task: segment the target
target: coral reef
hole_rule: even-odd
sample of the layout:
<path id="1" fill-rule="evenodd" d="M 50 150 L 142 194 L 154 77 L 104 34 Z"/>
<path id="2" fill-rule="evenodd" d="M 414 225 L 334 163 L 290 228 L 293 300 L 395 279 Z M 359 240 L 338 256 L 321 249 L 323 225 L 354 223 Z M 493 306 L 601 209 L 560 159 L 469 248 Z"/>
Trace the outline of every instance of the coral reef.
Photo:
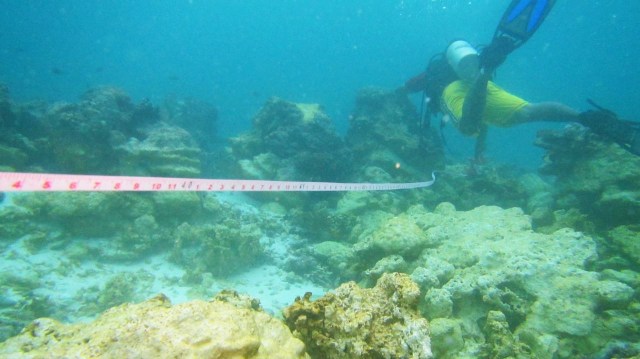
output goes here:
<path id="1" fill-rule="evenodd" d="M 124 143 L 127 138 L 136 135 L 135 127 L 143 123 L 149 123 L 157 121 L 158 117 L 150 104 L 144 103 L 137 106 L 133 104 L 131 100 L 122 90 L 111 87 L 102 87 L 87 91 L 82 97 L 82 101 L 76 104 L 62 103 L 56 103 L 48 108 L 42 120 L 42 125 L 45 129 L 47 134 L 44 152 L 53 155 L 51 159 L 58 169 L 71 173 L 93 174 L 98 173 L 117 173 L 119 161 L 115 147 Z"/>
<path id="2" fill-rule="evenodd" d="M 35 318 L 49 316 L 53 315 L 55 311 L 53 307 L 53 303 L 45 296 L 38 293 L 38 289 L 42 286 L 42 283 L 35 273 L 16 273 L 3 270 L 0 274 L 0 309 L 0 340 L 3 340 L 17 333 L 29 322 Z"/>
<path id="3" fill-rule="evenodd" d="M 129 303 L 139 301 L 143 299 L 138 297 L 137 293 L 139 288 L 142 287 L 145 280 L 152 278 L 151 274 L 145 271 L 140 271 L 136 273 L 126 272 L 122 272 L 113 276 L 107 280 L 101 288 L 91 288 L 83 293 L 82 298 L 77 298 L 87 304 L 81 307 L 80 312 L 84 313 L 91 317 L 96 313 L 100 313 L 110 308 L 125 303 Z"/>
<path id="4" fill-rule="evenodd" d="M 219 275 L 232 273 L 237 270 L 259 262 L 262 255 L 262 247 L 259 242 L 262 236 L 261 230 L 256 224 L 258 218 L 229 208 L 225 212 L 214 195 L 200 196 L 190 192 L 139 194 L 109 193 L 99 192 L 77 193 L 55 193 L 20 194 L 14 197 L 13 205 L 0 208 L 0 218 L 14 221 L 0 227 L 0 237 L 10 241 L 26 235 L 33 236 L 39 230 L 44 234 L 40 240 L 31 240 L 35 251 L 50 245 L 53 239 L 65 239 L 70 245 L 76 237 L 111 238 L 112 247 L 98 249 L 102 257 L 119 261 L 139 258 L 155 250 L 172 250 L 172 259 L 188 267 L 191 272 L 209 272 Z"/>
<path id="5" fill-rule="evenodd" d="M 27 170 L 33 170 L 37 168 L 37 164 L 43 156 L 39 153 L 41 144 L 34 140 L 35 137 L 44 135 L 42 124 L 37 120 L 45 110 L 46 105 L 42 103 L 14 104 L 11 100 L 8 87 L 4 84 L 0 84 L 0 170 L 4 171 Z"/>
<path id="6" fill-rule="evenodd" d="M 263 202 L 198 193 L 55 193 L 13 194 L 0 202 L 0 246 L 4 259 L 22 271 L 0 266 L 0 339 L 8 338 L 37 316 L 50 316 L 59 320 L 88 319 L 105 309 L 158 292 L 156 285 L 185 287 L 184 297 L 210 295 L 216 283 L 270 260 L 281 268 L 288 284 L 306 278 L 338 289 L 312 302 L 310 293 L 285 310 L 287 324 L 307 345 L 311 356 L 326 358 L 359 357 L 426 357 L 453 358 L 606 358 L 638 355 L 640 347 L 639 263 L 640 159 L 573 124 L 560 131 L 541 131 L 537 144 L 547 151 L 541 176 L 497 164 L 475 165 L 444 162 L 442 145 L 435 130 L 424 128 L 405 93 L 368 88 L 359 92 L 344 142 L 318 104 L 296 104 L 273 97 L 254 118 L 253 129 L 230 140 L 229 148 L 222 150 L 215 136 L 216 108 L 194 100 L 169 99 L 158 109 L 145 100 L 136 105 L 122 90 L 106 86 L 88 91 L 78 103 L 13 103 L 5 86 L 0 88 L 0 170 L 16 170 L 193 177 L 211 174 L 275 180 L 398 182 L 426 179 L 434 168 L 439 170 L 436 186 L 422 190 L 323 194 L 275 193 L 256 195 Z M 178 356 L 199 355 L 198 350 L 231 349 L 220 357 L 279 357 L 286 354 L 262 350 L 292 348 L 292 357 L 306 357 L 301 343 L 272 318 L 261 318 L 258 301 L 225 291 L 213 303 L 195 302 L 172 306 L 162 297 L 137 305 L 120 305 L 91 324 L 65 326 L 46 318 L 32 323 L 20 336 L 0 345 L 0 351 L 36 356 L 47 350 L 72 357 L 76 350 L 115 356 L 128 347 L 150 356 L 163 349 Z M 208 332 L 202 318 L 234 320 L 220 332 Z M 272 332 L 287 338 L 280 348 L 267 343 L 270 333 L 262 321 L 276 325 Z M 146 265 L 157 258 L 172 269 L 157 275 Z M 118 345 L 106 339 L 128 334 Z M 83 285 L 59 284 L 62 277 Z M 152 320 L 143 327 L 142 315 Z M 119 272 L 117 266 L 136 269 Z"/>
<path id="7" fill-rule="evenodd" d="M 398 254 L 409 259 L 414 259 L 428 243 L 429 239 L 413 219 L 405 215 L 401 214 L 382 223 L 374 233 L 369 237 L 365 238 L 364 242 L 360 242 L 358 248 L 359 251 L 371 250 L 385 255 Z"/>
<path id="8" fill-rule="evenodd" d="M 86 288 L 78 287 L 48 298 L 42 296 L 37 289 L 54 290 L 59 276 L 42 281 L 35 281 L 33 290 L 20 290 L 20 280 L 0 277 L 0 285 L 7 290 L 0 297 L 0 314 L 7 326 L 2 326 L 0 333 L 2 339 L 14 334 L 38 313 L 62 320 L 73 313 L 88 319 L 108 307 L 127 301 L 139 300 L 138 292 L 148 293 L 146 286 L 154 281 L 151 275 L 145 275 L 143 270 L 137 270 L 135 276 L 128 272 L 110 272 L 108 268 L 134 266 L 158 254 L 184 270 L 170 284 L 191 287 L 203 287 L 226 276 L 249 270 L 265 262 L 266 257 L 264 241 L 281 239 L 289 224 L 259 212 L 253 206 L 223 202 L 213 194 L 200 195 L 188 192 L 162 193 L 111 193 L 89 192 L 84 193 L 29 193 L 13 194 L 8 202 L 0 206 L 0 244 L 7 267 L 0 267 L 3 272 L 16 263 L 28 265 L 27 273 L 36 273 L 41 276 L 53 271 L 61 276 L 76 275 L 80 278 L 90 277 L 99 272 L 102 283 L 87 284 Z M 270 260 L 277 256 L 293 262 L 304 262 L 290 253 L 271 253 Z M 41 258 L 56 257 L 43 263 Z M 23 310 L 16 310 L 16 305 L 22 306 Z"/>
<path id="9" fill-rule="evenodd" d="M 240 164 L 242 177 L 280 180 L 339 181 L 348 177 L 351 164 L 350 152 L 335 131 L 330 120 L 316 104 L 297 104 L 273 97 L 262 108 L 253 121 L 253 128 L 249 132 L 230 139 L 230 150 L 232 155 Z"/>
<path id="10" fill-rule="evenodd" d="M 122 172 L 131 175 L 182 177 L 192 178 L 201 176 L 201 150 L 188 132 L 181 128 L 159 124 L 146 130 L 146 138 L 142 141 L 131 137 L 126 144 L 118 146 L 118 154 L 122 164 L 120 168 Z"/>
<path id="11" fill-rule="evenodd" d="M 484 348 L 485 351 L 481 354 L 482 357 L 493 358 L 533 358 L 530 347 L 518 341 L 513 335 L 509 329 L 509 325 L 504 314 L 499 311 L 489 311 L 487 315 L 485 327 L 486 338 L 487 342 Z"/>
<path id="12" fill-rule="evenodd" d="M 125 195 L 96 192 L 77 193 L 69 192 L 61 193 L 25 193 L 14 196 L 14 206 L 9 207 L 15 213 L 25 212 L 29 214 L 29 218 L 32 222 L 32 227 L 37 224 L 46 228 L 51 232 L 61 229 L 64 236 L 108 236 L 121 228 L 123 221 L 130 218 L 136 218 L 132 216 L 136 211 L 136 206 L 130 202 L 143 200 Z M 18 237 L 21 233 L 15 233 L 14 238 Z M 29 232 L 23 232 L 23 236 Z"/>
<path id="13" fill-rule="evenodd" d="M 608 232 L 607 237 L 611 239 L 611 243 L 619 248 L 620 252 L 628 257 L 633 261 L 634 265 L 633 267 L 640 265 L 640 225 L 630 225 L 628 226 L 619 226 Z"/>
<path id="14" fill-rule="evenodd" d="M 517 208 L 505 210 L 497 207 L 482 206 L 466 212 L 457 211 L 452 204 L 443 203 L 430 213 L 421 206 L 414 206 L 395 216 L 379 215 L 354 227 L 349 244 L 342 251 L 353 251 L 349 266 L 360 270 L 360 278 L 366 283 L 387 268 L 406 271 L 420 285 L 424 295 L 420 308 L 423 314 L 434 323 L 433 348 L 438 357 L 450 358 L 488 356 L 509 353 L 513 356 L 547 358 L 556 357 L 560 358 L 588 355 L 612 340 L 626 340 L 640 335 L 636 328 L 627 333 L 600 330 L 612 317 L 629 316 L 636 322 L 640 319 L 634 314 L 635 278 L 609 270 L 607 277 L 587 269 L 598 258 L 595 241 L 586 235 L 565 228 L 549 234 L 537 233 L 532 230 L 531 218 Z M 618 323 L 619 327 L 629 329 L 631 324 Z"/>
<path id="15" fill-rule="evenodd" d="M 0 145 L 0 158 L 3 158 L 2 164 L 2 168 L 6 171 L 16 170 L 14 168 L 23 168 L 27 162 L 28 156 L 18 148 Z"/>
<path id="16" fill-rule="evenodd" d="M 375 181 L 389 177 L 396 181 L 422 180 L 425 174 L 442 167 L 444 159 L 443 154 L 443 148 L 438 135 L 434 130 L 428 127 L 423 130 L 420 126 L 420 119 L 406 94 L 377 88 L 366 88 L 359 91 L 356 97 L 355 107 L 350 118 L 350 125 L 346 139 L 348 145 L 354 153 L 354 160 L 360 167 L 359 180 Z M 370 177 L 377 172 L 378 178 Z"/>
<path id="17" fill-rule="evenodd" d="M 125 92 L 115 87 L 98 87 L 87 91 L 78 103 L 56 103 L 49 105 L 43 103 L 13 104 L 9 98 L 7 88 L 0 89 L 0 128 L 4 129 L 0 136 L 0 168 L 7 170 L 23 170 L 97 174 L 117 174 L 194 177 L 202 174 L 201 161 L 209 161 L 214 147 L 219 146 L 215 136 L 217 116 L 215 109 L 209 105 L 200 102 L 174 99 L 166 101 L 162 112 L 146 99 L 135 105 Z"/>
<path id="18" fill-rule="evenodd" d="M 601 233 L 621 225 L 636 224 L 640 208 L 640 157 L 631 154 L 615 144 L 604 142 L 597 136 L 576 125 L 560 130 L 539 132 L 536 144 L 547 151 L 544 166 L 540 169 L 541 173 L 557 177 L 555 185 L 556 208 L 566 210 L 574 208 L 587 215 L 590 221 L 595 222 Z"/>
<path id="19" fill-rule="evenodd" d="M 217 124 L 218 118 L 217 109 L 208 103 L 192 98 L 185 99 L 173 97 L 165 98 L 165 100 L 160 108 L 160 114 L 163 121 L 171 125 L 177 126 L 187 131 L 204 151 L 210 152 L 214 150 L 218 141 L 214 140 L 217 134 Z"/>
<path id="20" fill-rule="evenodd" d="M 26 327 L 21 334 L 0 344 L 0 355 L 15 358 L 52 357 L 130 357 L 134 352 L 136 357 L 225 358 L 308 358 L 303 343 L 293 337 L 285 325 L 261 311 L 249 307 L 233 305 L 243 300 L 231 300 L 195 301 L 174 305 L 162 294 L 141 304 L 127 304 L 112 308 L 91 323 L 81 324 L 63 324 L 51 319 L 44 318 L 36 320 Z"/>
<path id="21" fill-rule="evenodd" d="M 307 351 L 314 358 L 430 358 L 432 355 L 427 321 L 419 316 L 417 309 L 420 291 L 407 275 L 399 273 L 387 273 L 380 278 L 374 288 L 364 289 L 359 287 L 353 282 L 345 283 L 335 290 L 314 301 L 310 300 L 310 292 L 302 298 L 296 299 L 295 303 L 284 309 L 284 316 L 288 326 L 307 346 Z"/>
<path id="22" fill-rule="evenodd" d="M 12 113 L 10 97 L 9 92 L 9 88 L 4 84 L 0 83 L 0 128 L 4 129 L 12 126 Z"/>
<path id="23" fill-rule="evenodd" d="M 184 223 L 175 230 L 175 241 L 171 259 L 187 267 L 190 276 L 198 276 L 205 272 L 209 272 L 216 276 L 221 276 L 231 274 L 248 267 L 259 262 L 263 253 L 260 241 L 262 234 L 259 227 L 251 223 L 242 223 L 231 219 L 224 225 L 206 225 L 195 226 Z"/>

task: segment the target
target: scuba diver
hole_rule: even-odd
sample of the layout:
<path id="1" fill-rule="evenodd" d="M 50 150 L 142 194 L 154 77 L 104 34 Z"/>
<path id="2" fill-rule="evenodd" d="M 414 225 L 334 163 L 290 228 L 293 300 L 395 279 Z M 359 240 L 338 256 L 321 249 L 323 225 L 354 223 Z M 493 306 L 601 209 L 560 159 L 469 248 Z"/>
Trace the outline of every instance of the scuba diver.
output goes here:
<path id="1" fill-rule="evenodd" d="M 477 137 L 474 160 L 481 162 L 484 149 L 488 126 L 508 127 L 526 122 L 541 121 L 577 122 L 587 127 L 597 134 L 615 142 L 628 151 L 640 157 L 640 122 L 625 121 L 618 118 L 615 113 L 600 107 L 589 101 L 597 109 L 581 112 L 558 102 L 531 103 L 507 92 L 491 81 L 494 72 L 506 59 L 509 54 L 528 40 L 538 28 L 554 4 L 553 0 L 514 0 L 508 8 L 496 30 L 492 43 L 479 52 L 466 41 L 458 40 L 451 43 L 443 54 L 438 54 L 431 59 L 426 70 L 405 83 L 403 90 L 412 93 L 423 91 L 429 114 L 443 113 L 451 119 L 455 127 L 464 135 Z"/>

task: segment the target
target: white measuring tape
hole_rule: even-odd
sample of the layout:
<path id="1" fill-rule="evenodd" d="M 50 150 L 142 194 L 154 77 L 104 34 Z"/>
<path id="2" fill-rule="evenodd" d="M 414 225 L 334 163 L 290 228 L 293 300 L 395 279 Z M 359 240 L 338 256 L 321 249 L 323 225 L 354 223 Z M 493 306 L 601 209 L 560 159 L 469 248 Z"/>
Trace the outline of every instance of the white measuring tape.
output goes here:
<path id="1" fill-rule="evenodd" d="M 421 188 L 431 186 L 435 181 L 435 171 L 432 175 L 432 180 L 424 182 L 406 183 L 344 183 L 322 182 L 271 181 L 259 180 L 239 180 L 151 177 L 110 176 L 32 173 L 7 172 L 0 172 L 0 192 L 64 191 L 69 192 L 80 191 L 205 191 L 246 192 L 267 192 L 288 191 L 295 192 L 332 191 L 373 191 Z"/>

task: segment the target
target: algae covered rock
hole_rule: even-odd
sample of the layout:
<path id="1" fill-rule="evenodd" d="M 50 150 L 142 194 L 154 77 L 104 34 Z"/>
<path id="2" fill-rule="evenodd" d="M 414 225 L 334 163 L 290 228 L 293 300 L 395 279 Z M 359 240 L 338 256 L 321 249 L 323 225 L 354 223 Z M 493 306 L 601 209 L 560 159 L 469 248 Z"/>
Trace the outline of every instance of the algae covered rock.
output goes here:
<path id="1" fill-rule="evenodd" d="M 330 267 L 345 270 L 353 259 L 353 250 L 348 246 L 339 242 L 329 241 L 326 241 L 312 245 L 314 255 L 327 262 Z"/>
<path id="2" fill-rule="evenodd" d="M 620 251 L 633 260 L 636 264 L 640 264 L 640 225 L 621 226 L 617 227 L 610 231 L 609 230 L 608 236 L 612 241 L 620 250 Z"/>
<path id="3" fill-rule="evenodd" d="M 201 151 L 193 137 L 185 130 L 179 127 L 161 124 L 153 127 L 147 131 L 146 137 L 142 141 L 136 138 L 130 138 L 128 142 L 118 147 L 121 159 L 123 172 L 132 175 L 161 176 L 194 178 L 200 176 L 201 170 Z"/>
<path id="4" fill-rule="evenodd" d="M 428 126 L 421 126 L 419 117 L 413 105 L 406 94 L 377 88 L 363 88 L 358 92 L 346 139 L 349 147 L 353 150 L 356 164 L 367 164 L 361 167 L 359 176 L 367 178 L 367 168 L 375 167 L 379 171 L 386 172 L 385 177 L 390 177 L 397 181 L 421 179 L 427 173 L 442 165 L 443 159 L 443 147 L 439 137 L 435 130 Z"/>
<path id="5" fill-rule="evenodd" d="M 534 358 L 535 356 L 531 353 L 531 349 L 526 345 L 518 341 L 517 337 L 514 336 L 509 329 L 509 325 L 504 314 L 499 311 L 490 311 L 487 316 L 485 327 L 485 331 L 487 340 L 484 350 L 483 355 L 489 358 Z"/>
<path id="6" fill-rule="evenodd" d="M 447 357 L 451 354 L 451 357 L 455 357 L 458 352 L 464 348 L 464 341 L 461 321 L 444 318 L 438 318 L 430 321 L 433 351 L 436 358 Z"/>
<path id="7" fill-rule="evenodd" d="M 363 230 L 358 236 L 358 242 L 354 244 L 353 248 L 357 255 L 361 266 L 366 267 L 370 267 L 367 273 L 376 272 L 376 267 L 380 268 L 382 266 L 389 267 L 389 264 L 395 262 L 403 262 L 406 260 L 414 260 L 429 244 L 429 239 L 425 233 L 411 217 L 405 214 L 401 214 L 387 219 L 379 218 L 379 223 L 369 223 L 373 228 L 365 229 L 360 227 L 356 230 Z M 404 269 L 405 265 L 395 265 L 394 271 L 398 271 Z M 382 261 L 383 258 L 387 258 L 386 260 Z"/>
<path id="8" fill-rule="evenodd" d="M 287 324 L 307 346 L 308 353 L 316 358 L 429 358 L 432 357 L 428 322 L 418 315 L 417 306 L 420 294 L 418 286 L 412 282 L 408 275 L 399 273 L 391 273 L 382 275 L 375 287 L 370 289 L 362 289 L 354 282 L 345 283 L 338 288 L 315 301 L 311 301 L 309 293 L 284 310 L 284 316 Z"/>
<path id="9" fill-rule="evenodd" d="M 444 358 L 459 358 L 463 353 L 477 355 L 480 343 L 473 339 L 474 333 L 483 333 L 484 339 L 490 346 L 484 348 L 495 356 L 503 352 L 515 357 L 565 358 L 577 354 L 588 356 L 608 341 L 624 339 L 618 334 L 599 330 L 610 314 L 601 314 L 601 310 L 621 310 L 618 315 L 630 315 L 628 307 L 635 293 L 629 285 L 610 279 L 602 280 L 600 274 L 586 269 L 597 257 L 595 241 L 584 234 L 568 229 L 559 230 L 549 234 L 536 233 L 531 228 L 531 219 L 518 208 L 502 209 L 497 207 L 483 206 L 470 211 L 458 212 L 449 204 L 442 204 L 431 214 L 414 209 L 408 210 L 435 245 L 425 250 L 416 262 L 423 268 L 433 268 L 434 276 L 427 276 L 422 269 L 415 277 L 424 277 L 425 286 L 432 286 L 425 295 L 421 309 L 430 321 L 438 318 L 461 321 L 465 344 L 459 353 L 448 351 Z M 433 335 L 434 348 L 443 347 L 439 340 L 447 338 Z M 438 258 L 439 265 L 428 266 L 432 258 Z M 436 276 L 438 266 L 445 269 L 440 276 Z"/>
<path id="10" fill-rule="evenodd" d="M 26 163 L 27 163 L 28 157 L 24 152 L 17 148 L 7 146 L 0 144 L 0 158 L 1 160 L 0 165 L 4 168 L 8 168 L 13 171 L 16 168 L 23 168 Z"/>
<path id="11" fill-rule="evenodd" d="M 33 233 L 34 229 L 33 223 L 30 220 L 33 214 L 27 209 L 19 206 L 11 205 L 0 206 L 0 224 L 0 241 L 4 241 L 19 238 L 28 233 Z"/>
<path id="12" fill-rule="evenodd" d="M 185 266 L 190 276 L 198 277 L 203 273 L 209 272 L 216 276 L 232 274 L 259 262 L 263 255 L 263 248 L 260 242 L 262 231 L 258 226 L 252 223 L 242 223 L 236 220 L 227 220 L 226 222 L 214 225 L 207 224 L 201 225 L 193 225 L 186 223 L 181 224 L 175 231 L 175 240 L 171 258 L 174 261 Z"/>
<path id="13" fill-rule="evenodd" d="M 49 107 L 41 120 L 46 131 L 47 152 L 52 154 L 57 170 L 73 173 L 115 173 L 114 169 L 118 167 L 120 159 L 114 147 L 123 143 L 128 137 L 140 135 L 136 132 L 142 125 L 158 121 L 158 114 L 148 101 L 144 101 L 138 105 L 134 104 L 125 92 L 115 87 L 98 87 L 87 91 L 82 97 L 82 101 L 74 104 L 64 103 L 57 103 Z"/>
<path id="14" fill-rule="evenodd" d="M 600 137 L 578 126 L 569 126 L 561 130 L 539 132 L 536 144 L 546 150 L 545 163 L 541 170 L 543 174 L 556 176 L 556 200 L 562 209 L 576 208 L 589 215 L 590 219 L 607 230 L 617 226 L 636 224 L 640 210 L 640 157 L 633 155 L 615 144 L 603 141 Z"/>
<path id="15" fill-rule="evenodd" d="M 216 108 L 209 103 L 193 98 L 179 98 L 171 96 L 165 99 L 160 109 L 160 115 L 163 120 L 168 123 L 177 126 L 186 130 L 191 134 L 201 148 L 208 151 L 212 150 L 218 145 L 214 139 L 216 139 L 217 131 L 218 113 Z"/>
<path id="16" fill-rule="evenodd" d="M 609 342 L 637 337 L 640 333 L 634 325 L 638 320 L 634 309 L 637 281 L 635 272 L 607 272 L 606 276 L 591 269 L 598 256 L 596 241 L 583 233 L 566 228 L 546 234 L 533 231 L 531 218 L 519 208 L 504 209 L 493 206 L 481 206 L 469 211 L 458 211 L 451 203 L 441 203 L 431 213 L 418 204 L 397 215 L 376 216 L 377 221 L 363 222 L 353 230 L 359 241 L 351 245 L 355 253 L 353 265 L 358 268 L 371 268 L 364 275 L 398 262 L 397 269 L 407 271 L 424 292 L 419 311 L 429 320 L 438 324 L 431 339 L 437 356 L 443 358 L 482 357 L 503 356 L 542 358 L 569 358 L 573 355 L 590 356 Z M 619 241 L 633 243 L 633 231 L 623 227 L 615 233 Z M 605 331 L 607 325 L 628 329 L 627 334 L 621 329 Z M 401 244 L 405 238 L 417 239 Z"/>
<path id="17" fill-rule="evenodd" d="M 421 252 L 427 244 L 428 238 L 413 220 L 407 216 L 401 215 L 391 219 L 381 226 L 373 235 L 371 241 L 371 245 L 376 249 L 381 251 L 385 254 L 400 254 L 406 257 L 414 257 Z"/>
<path id="18" fill-rule="evenodd" d="M 376 263 L 373 268 L 370 268 L 363 273 L 367 280 L 367 287 L 371 282 L 371 285 L 375 284 L 378 278 L 382 276 L 384 273 L 399 272 L 403 272 L 406 268 L 407 264 L 403 257 L 399 255 L 392 255 L 383 258 Z"/>
<path id="19" fill-rule="evenodd" d="M 130 195 L 101 192 L 52 192 L 50 193 L 25 193 L 14 196 L 14 204 L 22 208 L 30 214 L 32 222 L 52 225 L 63 229 L 66 236 L 107 236 L 117 232 L 123 222 L 134 217 L 142 207 L 142 211 L 152 209 L 145 205 L 145 199 L 140 196 L 134 197 Z"/>
<path id="20" fill-rule="evenodd" d="M 302 342 L 295 338 L 283 323 L 261 311 L 245 307 L 234 306 L 229 300 L 195 301 L 174 305 L 162 294 L 141 304 L 126 304 L 112 308 L 90 323 L 82 324 L 62 324 L 52 319 L 44 318 L 36 320 L 26 327 L 21 334 L 0 344 L 0 356 L 15 358 L 54 357 L 93 357 L 116 358 L 134 357 L 143 358 L 265 358 L 308 358 Z"/>
<path id="21" fill-rule="evenodd" d="M 52 171 L 65 173 L 145 175 L 195 177 L 201 174 L 201 160 L 206 157 L 202 152 L 199 143 L 210 152 L 215 145 L 215 123 L 217 115 L 213 107 L 194 101 L 184 101 L 161 114 L 147 99 L 135 104 L 123 90 L 108 85 L 87 90 L 76 103 L 32 104 L 14 105 L 0 92 L 0 119 L 6 128 L 0 136 L 0 167 L 7 169 L 27 170 L 35 172 Z"/>
<path id="22" fill-rule="evenodd" d="M 330 119 L 317 104 L 296 104 L 277 98 L 272 98 L 263 107 L 253 120 L 252 131 L 230 139 L 230 153 L 239 163 L 243 176 L 274 180 L 290 180 L 339 181 L 348 175 L 351 163 L 350 152 L 333 127 Z"/>

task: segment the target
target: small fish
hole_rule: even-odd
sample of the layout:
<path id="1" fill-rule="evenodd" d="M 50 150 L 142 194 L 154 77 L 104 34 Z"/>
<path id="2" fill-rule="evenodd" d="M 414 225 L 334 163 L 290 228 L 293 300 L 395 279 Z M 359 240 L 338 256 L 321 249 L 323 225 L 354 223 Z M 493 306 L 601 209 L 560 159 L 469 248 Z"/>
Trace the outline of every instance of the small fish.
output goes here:
<path id="1" fill-rule="evenodd" d="M 51 70 L 51 73 L 55 75 L 63 75 L 66 73 L 63 70 L 57 67 L 53 67 Z"/>

